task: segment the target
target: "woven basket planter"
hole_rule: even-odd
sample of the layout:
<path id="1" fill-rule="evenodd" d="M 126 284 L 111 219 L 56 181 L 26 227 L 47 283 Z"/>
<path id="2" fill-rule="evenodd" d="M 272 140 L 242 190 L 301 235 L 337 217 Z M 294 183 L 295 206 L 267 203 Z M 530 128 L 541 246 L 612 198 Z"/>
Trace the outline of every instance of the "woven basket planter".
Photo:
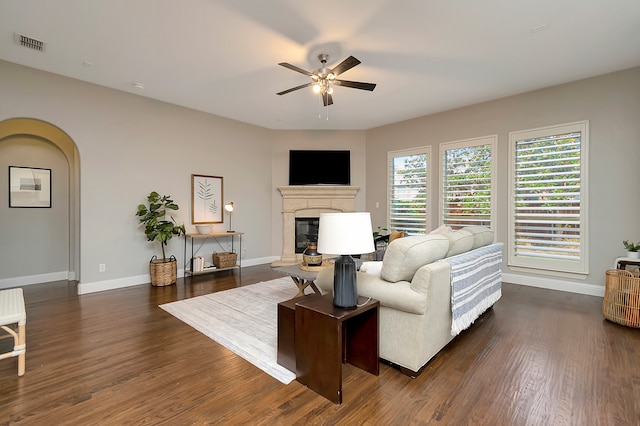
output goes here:
<path id="1" fill-rule="evenodd" d="M 150 262 L 150 266 L 151 284 L 154 286 L 168 286 L 176 283 L 177 279 L 177 263 L 176 258 L 172 255 L 169 259 L 165 260 L 159 259 L 155 256 L 153 256 Z"/>
<path id="2" fill-rule="evenodd" d="M 220 252 L 218 253 L 213 253 L 213 262 L 216 268 L 227 268 L 235 266 L 237 261 L 237 253 L 231 252 Z"/>
<path id="3" fill-rule="evenodd" d="M 606 272 L 606 285 L 602 308 L 603 317 L 611 321 L 629 327 L 640 328 L 640 276 L 629 271 L 618 269 L 611 269 Z"/>

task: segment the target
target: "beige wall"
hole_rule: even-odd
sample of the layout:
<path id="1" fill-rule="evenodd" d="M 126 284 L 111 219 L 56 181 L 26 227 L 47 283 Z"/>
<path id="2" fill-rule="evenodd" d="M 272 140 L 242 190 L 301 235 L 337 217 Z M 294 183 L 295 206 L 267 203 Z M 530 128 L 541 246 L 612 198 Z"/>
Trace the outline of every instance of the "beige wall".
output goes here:
<path id="1" fill-rule="evenodd" d="M 356 211 L 364 211 L 365 205 L 366 170 L 365 161 L 366 143 L 364 131 L 303 131 L 293 130 L 291 131 L 274 131 L 273 161 L 272 215 L 273 243 L 272 247 L 273 253 L 280 254 L 282 250 L 282 197 L 277 187 L 288 185 L 289 150 L 293 149 L 346 150 L 351 150 L 351 185 L 361 187 L 356 197 Z"/>
<path id="2" fill-rule="evenodd" d="M 190 177 L 192 173 L 224 176 L 224 200 L 236 202 L 233 223 L 235 229 L 246 232 L 243 245 L 247 250 L 247 260 L 256 263 L 268 262 L 281 254 L 281 200 L 277 187 L 287 184 L 287 153 L 289 149 L 350 149 L 352 153 L 352 184 L 363 187 L 356 201 L 358 210 L 372 211 L 374 225 L 386 221 L 386 154 L 389 150 L 432 145 L 436 154 L 439 143 L 498 133 L 498 240 L 507 242 L 507 139 L 509 131 L 586 119 L 590 121 L 590 266 L 591 273 L 585 283 L 603 285 L 604 272 L 623 251 L 621 239 L 640 240 L 639 202 L 635 190 L 640 179 L 640 78 L 640 68 L 633 69 L 364 131 L 274 131 L 199 112 L 0 61 L 0 121 L 17 117 L 31 117 L 51 123 L 69 135 L 78 147 L 80 170 L 80 282 L 114 287 L 148 282 L 148 259 L 160 250 L 146 241 L 134 215 L 136 207 L 152 189 L 173 196 L 181 207 L 177 219 L 193 232 L 190 213 Z M 183 266 L 183 242 L 174 239 L 168 247 Z M 2 253 L 27 243 L 12 237 L 11 241 L 2 241 Z M 98 272 L 99 263 L 106 263 L 106 272 Z M 0 222 L 0 231 L 13 223 Z M 216 229 L 226 230 L 225 223 Z"/>
<path id="3" fill-rule="evenodd" d="M 80 283 L 85 288 L 110 288 L 148 282 L 148 260 L 159 253 L 159 247 L 146 241 L 134 214 L 137 207 L 151 190 L 171 195 L 180 207 L 175 219 L 186 224 L 188 232 L 196 232 L 191 222 L 191 173 L 224 176 L 224 201 L 234 201 L 236 208 L 233 219 L 234 230 L 246 232 L 243 241 L 248 264 L 269 262 L 280 256 L 282 250 L 280 214 L 281 202 L 276 188 L 287 183 L 288 149 L 352 149 L 352 184 L 365 186 L 364 131 L 324 132 L 274 131 L 113 90 L 0 61 L 0 121 L 18 117 L 30 117 L 50 123 L 66 132 L 77 145 L 80 161 Z M 170 241 L 168 252 L 176 255 L 180 269 L 184 264 L 182 239 Z M 28 243 L 13 237 L 1 243 L 3 252 Z M 201 254 L 231 248 L 224 239 L 221 245 L 213 244 L 203 247 Z M 227 230 L 227 216 L 224 224 L 215 225 L 215 230 Z M 0 221 L 0 231 L 15 224 Z M 364 207 L 364 189 L 358 200 L 359 206 Z M 106 264 L 106 272 L 97 271 L 100 263 Z M 40 273 L 34 270 L 25 270 L 21 275 Z M 11 282 L 0 277 L 0 286 Z"/>
<path id="4" fill-rule="evenodd" d="M 640 202 L 637 192 L 640 176 L 640 67 L 628 70 L 536 91 L 372 129 L 367 132 L 367 207 L 372 213 L 374 223 L 386 223 L 386 197 L 385 164 L 387 151 L 420 146 L 432 146 L 432 174 L 434 181 L 433 191 L 437 194 L 439 182 L 438 144 L 493 134 L 498 134 L 498 160 L 499 170 L 497 182 L 497 240 L 507 243 L 508 197 L 508 133 L 513 131 L 589 119 L 590 130 L 589 153 L 589 234 L 590 274 L 583 283 L 603 286 L 606 269 L 612 266 L 615 258 L 624 255 L 622 239 L 640 240 L 640 221 L 638 217 Z M 438 203 L 434 200 L 431 211 L 435 228 L 439 224 Z M 523 281 L 533 282 L 538 275 L 529 270 Z M 380 202 L 380 209 L 375 208 L 375 202 Z M 505 272 L 513 273 L 505 264 Z"/>
<path id="5" fill-rule="evenodd" d="M 0 216 L 2 220 L 0 226 L 1 253 L 0 258 L 0 279 L 27 275 L 51 274 L 59 279 L 66 279 L 70 269 L 69 188 L 69 167 L 63 153 L 55 146 L 38 138 L 21 135 L 0 139 L 0 172 L 2 176 L 0 188 Z M 8 208 L 8 166 L 18 166 L 51 169 L 51 208 Z"/>
<path id="6" fill-rule="evenodd" d="M 249 258 L 271 257 L 271 216 L 255 213 L 271 209 L 271 132 L 265 129 L 77 81 L 0 61 L 0 121 L 16 117 L 31 117 L 51 123 L 66 132 L 77 145 L 80 159 L 80 277 L 81 284 L 104 283 L 110 286 L 120 286 L 148 282 L 148 262 L 152 255 L 159 254 L 159 247 L 147 242 L 136 221 L 135 209 L 152 189 L 172 196 L 181 208 L 175 218 L 192 232 L 190 209 L 191 173 L 224 176 L 224 199 L 235 201 L 234 228 L 246 232 L 244 243 Z M 169 252 L 178 256 L 180 268 L 183 264 L 183 241 L 173 239 L 169 245 Z M 20 240 L 2 241 L 3 251 L 26 242 Z M 103 262 L 107 271 L 100 273 L 97 266 Z M 222 248 L 214 246 L 206 249 L 208 253 Z M 15 225 L 1 221 L 0 227 Z M 31 275 L 35 271 L 24 271 L 23 275 Z M 217 228 L 225 230 L 224 223 Z M 224 249 L 231 248 L 223 242 Z"/>

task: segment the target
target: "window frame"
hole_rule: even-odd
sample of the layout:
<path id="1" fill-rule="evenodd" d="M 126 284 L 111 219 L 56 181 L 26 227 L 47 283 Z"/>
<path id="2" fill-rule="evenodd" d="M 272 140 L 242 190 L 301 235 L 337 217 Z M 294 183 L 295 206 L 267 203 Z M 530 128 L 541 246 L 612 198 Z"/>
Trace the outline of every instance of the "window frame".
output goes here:
<path id="1" fill-rule="evenodd" d="M 392 198 L 392 185 L 391 166 L 394 159 L 398 157 L 403 157 L 417 155 L 426 155 L 426 204 L 424 221 L 425 227 L 421 233 L 407 231 L 407 234 L 413 235 L 420 234 L 426 234 L 428 227 L 431 222 L 432 190 L 432 167 L 431 146 L 420 147 L 391 151 L 387 152 L 387 173 L 386 177 L 387 185 L 387 214 L 386 227 L 391 231 L 393 201 Z"/>
<path id="2" fill-rule="evenodd" d="M 439 148 L 439 176 L 440 180 L 439 191 L 439 215 L 440 223 L 447 225 L 445 222 L 445 175 L 446 165 L 444 160 L 446 151 L 457 149 L 489 145 L 491 153 L 491 170 L 490 187 L 491 194 L 489 198 L 490 202 L 490 214 L 488 227 L 495 232 L 496 216 L 496 197 L 498 192 L 497 187 L 497 163 L 497 151 L 498 134 L 456 141 L 440 143 Z"/>
<path id="3" fill-rule="evenodd" d="M 508 266 L 516 268 L 526 268 L 543 270 L 554 275 L 563 276 L 567 274 L 583 277 L 589 274 L 589 221 L 588 217 L 589 207 L 588 192 L 589 161 L 588 157 L 589 147 L 589 124 L 588 120 L 574 122 L 509 132 L 509 197 L 508 262 Z M 517 143 L 520 141 L 554 136 L 576 132 L 580 132 L 580 204 L 579 221 L 580 225 L 579 260 L 547 259 L 523 256 L 518 256 L 516 252 L 516 172 Z"/>

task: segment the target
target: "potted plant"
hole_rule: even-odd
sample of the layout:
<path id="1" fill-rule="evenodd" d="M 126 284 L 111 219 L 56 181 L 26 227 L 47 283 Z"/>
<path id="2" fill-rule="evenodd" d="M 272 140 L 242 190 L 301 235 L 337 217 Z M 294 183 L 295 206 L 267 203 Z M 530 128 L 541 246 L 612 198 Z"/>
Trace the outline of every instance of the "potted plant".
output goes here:
<path id="1" fill-rule="evenodd" d="M 178 205 L 172 200 L 170 196 L 162 196 L 153 190 L 147 198 L 148 205 L 142 204 L 138 205 L 136 216 L 139 216 L 139 224 L 144 224 L 144 231 L 148 241 L 156 241 L 160 243 L 162 251 L 162 259 L 158 259 L 155 255 L 151 258 L 150 264 L 151 284 L 155 286 L 162 286 L 174 284 L 177 280 L 177 264 L 175 256 L 166 257 L 165 248 L 169 240 L 174 236 L 185 235 L 185 229 L 184 225 L 177 225 L 173 217 L 169 215 L 167 219 L 167 210 L 179 210 Z"/>
<path id="2" fill-rule="evenodd" d="M 636 259 L 640 259 L 640 242 L 636 243 L 630 242 L 624 239 L 623 243 L 624 247 L 627 251 L 627 257 Z"/>

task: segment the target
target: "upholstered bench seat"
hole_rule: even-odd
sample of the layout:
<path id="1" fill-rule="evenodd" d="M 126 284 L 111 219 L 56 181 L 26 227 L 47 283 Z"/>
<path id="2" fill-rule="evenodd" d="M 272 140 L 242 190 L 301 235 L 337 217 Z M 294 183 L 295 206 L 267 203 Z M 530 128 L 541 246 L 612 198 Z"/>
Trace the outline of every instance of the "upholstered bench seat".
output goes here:
<path id="1" fill-rule="evenodd" d="M 26 312 L 24 303 L 23 292 L 21 288 L 0 290 L 0 327 L 14 338 L 14 346 L 12 351 L 0 354 L 0 359 L 18 356 L 18 375 L 22 376 L 25 372 L 26 344 Z"/>

